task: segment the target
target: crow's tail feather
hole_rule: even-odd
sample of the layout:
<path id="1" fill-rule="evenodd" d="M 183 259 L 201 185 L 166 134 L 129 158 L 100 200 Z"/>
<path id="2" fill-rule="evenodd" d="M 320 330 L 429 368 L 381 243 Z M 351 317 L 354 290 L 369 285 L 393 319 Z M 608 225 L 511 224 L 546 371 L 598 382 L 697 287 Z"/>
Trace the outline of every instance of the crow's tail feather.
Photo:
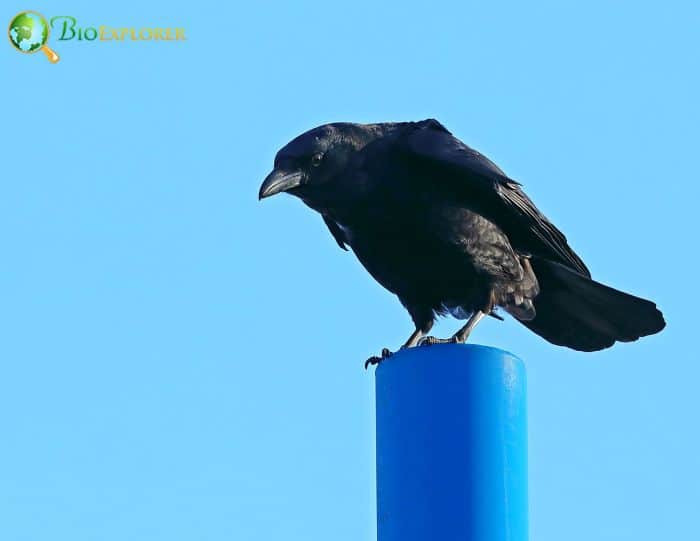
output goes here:
<path id="1" fill-rule="evenodd" d="M 592 280 L 558 263 L 533 257 L 532 264 L 540 286 L 540 292 L 534 300 L 536 315 L 534 319 L 520 322 L 550 342 L 581 351 L 597 351 L 611 346 L 617 341 L 628 342 L 661 331 L 666 325 L 662 314 L 653 302 L 619 291 Z"/>

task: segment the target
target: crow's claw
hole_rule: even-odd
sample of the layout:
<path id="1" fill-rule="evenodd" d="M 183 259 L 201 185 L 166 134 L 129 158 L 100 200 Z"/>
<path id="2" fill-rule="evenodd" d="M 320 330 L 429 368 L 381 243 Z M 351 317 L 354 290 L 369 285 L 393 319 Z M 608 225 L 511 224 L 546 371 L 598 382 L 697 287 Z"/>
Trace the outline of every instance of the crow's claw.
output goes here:
<path id="1" fill-rule="evenodd" d="M 364 366 L 366 371 L 370 365 L 378 365 L 384 360 L 388 358 L 394 354 L 387 348 L 383 348 L 380 356 L 373 356 L 366 360 Z"/>
<path id="2" fill-rule="evenodd" d="M 449 344 L 456 343 L 459 341 L 454 337 L 442 339 L 443 338 L 437 338 L 433 336 L 425 336 L 419 340 L 417 346 L 421 347 L 425 346 L 429 346 L 437 344 Z"/>

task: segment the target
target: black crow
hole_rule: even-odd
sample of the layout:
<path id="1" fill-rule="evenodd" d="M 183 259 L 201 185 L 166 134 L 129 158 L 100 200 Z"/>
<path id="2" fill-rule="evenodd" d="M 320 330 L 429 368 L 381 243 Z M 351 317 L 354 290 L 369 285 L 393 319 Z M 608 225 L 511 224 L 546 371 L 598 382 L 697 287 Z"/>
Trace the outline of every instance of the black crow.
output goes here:
<path id="1" fill-rule="evenodd" d="M 486 315 L 498 316 L 494 311 L 498 306 L 549 342 L 581 351 L 595 351 L 658 332 L 666 326 L 662 315 L 653 302 L 608 287 L 591 279 L 590 272 L 559 230 L 537 208 L 520 187 L 489 159 L 460 141 L 435 119 L 414 122 L 368 124 L 336 123 L 319 126 L 295 138 L 275 155 L 274 169 L 260 187 L 259 199 L 283 192 L 296 196 L 320 214 L 341 249 L 351 248 L 367 271 L 384 287 L 398 296 L 417 327 L 402 347 L 449 342 L 464 342 L 475 325 Z M 437 315 L 449 314 L 468 321 L 453 337 L 445 340 L 427 336 Z M 375 364 L 392 353 L 387 349 L 367 362 Z"/>

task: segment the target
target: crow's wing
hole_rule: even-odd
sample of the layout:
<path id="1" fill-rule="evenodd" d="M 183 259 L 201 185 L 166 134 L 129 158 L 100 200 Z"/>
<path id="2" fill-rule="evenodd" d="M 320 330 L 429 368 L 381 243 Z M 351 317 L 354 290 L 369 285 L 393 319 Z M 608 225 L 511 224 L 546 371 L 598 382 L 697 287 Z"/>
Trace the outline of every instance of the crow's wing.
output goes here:
<path id="1" fill-rule="evenodd" d="M 590 278 L 590 273 L 583 262 L 569 246 L 566 237 L 542 214 L 514 180 L 510 179 L 493 162 L 457 139 L 436 120 L 427 120 L 415 124 L 401 135 L 396 142 L 398 151 L 406 158 L 413 161 L 420 171 L 430 171 L 430 181 L 443 183 L 443 188 L 461 204 L 487 218 L 502 229 L 515 249 L 558 262 Z"/>
<path id="2" fill-rule="evenodd" d="M 346 251 L 348 250 L 347 245 L 348 241 L 344 233 L 337 223 L 328 217 L 324 213 L 322 215 L 324 222 L 330 231 L 340 248 Z"/>

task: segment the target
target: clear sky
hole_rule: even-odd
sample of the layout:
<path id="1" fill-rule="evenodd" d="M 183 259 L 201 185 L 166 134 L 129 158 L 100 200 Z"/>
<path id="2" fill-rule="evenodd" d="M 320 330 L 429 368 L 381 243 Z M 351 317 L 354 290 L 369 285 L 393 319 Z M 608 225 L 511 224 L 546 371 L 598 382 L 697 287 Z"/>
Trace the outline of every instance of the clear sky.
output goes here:
<path id="1" fill-rule="evenodd" d="M 23 9 L 76 17 L 79 26 L 183 26 L 186 43 L 50 41 L 62 60 L 52 66 L 41 53 L 27 57 L 2 44 L 3 172 L 0 199 L 0 539 L 11 541 L 370 540 L 375 537 L 373 373 L 362 370 L 362 361 L 385 346 L 397 348 L 413 328 L 397 300 L 372 281 L 351 254 L 340 251 L 318 217 L 292 197 L 280 196 L 259 204 L 256 193 L 279 147 L 307 128 L 330 121 L 374 122 L 436 118 L 522 183 L 540 208 L 563 229 L 599 280 L 657 301 L 669 324 L 664 334 L 595 354 L 577 353 L 550 345 L 511 320 L 482 322 L 472 340 L 513 351 L 526 360 L 529 375 L 531 538 L 540 541 L 597 541 L 685 539 L 697 537 L 700 500 L 699 358 L 694 341 L 698 331 L 697 165 L 699 113 L 698 36 L 700 12 L 694 2 L 586 2 L 570 8 L 559 2 L 426 2 L 419 8 L 404 2 L 246 2 L 14 2 L 3 2 L 4 21 Z M 450 334 L 459 324 L 446 319 L 436 333 Z"/>

